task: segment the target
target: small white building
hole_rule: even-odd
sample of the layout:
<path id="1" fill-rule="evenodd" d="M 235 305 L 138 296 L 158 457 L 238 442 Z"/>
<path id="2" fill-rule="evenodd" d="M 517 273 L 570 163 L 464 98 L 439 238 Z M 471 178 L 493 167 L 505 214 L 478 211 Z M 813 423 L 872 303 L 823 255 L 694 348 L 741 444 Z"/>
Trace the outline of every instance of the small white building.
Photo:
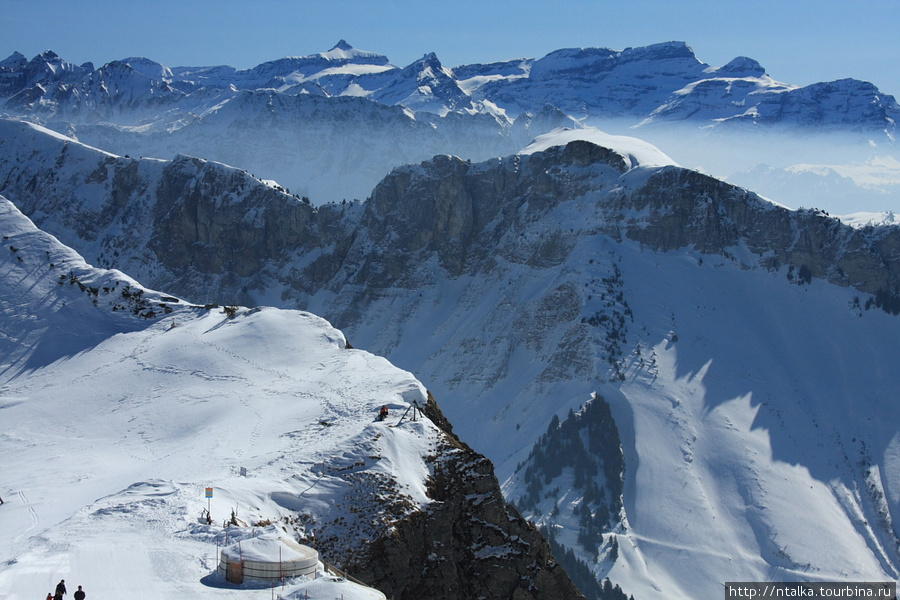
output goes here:
<path id="1" fill-rule="evenodd" d="M 219 556 L 218 571 L 225 576 L 226 580 L 235 583 L 243 583 L 244 579 L 271 580 L 278 580 L 300 576 L 315 576 L 319 558 L 316 550 L 275 534 L 264 534 L 259 536 L 233 544 L 222 549 Z"/>

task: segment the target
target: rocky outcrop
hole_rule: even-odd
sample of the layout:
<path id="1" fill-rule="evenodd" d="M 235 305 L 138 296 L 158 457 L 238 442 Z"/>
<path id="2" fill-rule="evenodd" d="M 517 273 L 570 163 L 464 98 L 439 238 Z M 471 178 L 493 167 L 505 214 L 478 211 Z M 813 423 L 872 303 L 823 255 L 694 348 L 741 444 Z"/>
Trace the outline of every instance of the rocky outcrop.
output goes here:
<path id="1" fill-rule="evenodd" d="M 367 235 L 378 244 L 393 244 L 384 254 L 396 257 L 396 276 L 376 280 L 390 286 L 424 259 L 420 252 L 434 253 L 451 276 L 484 268 L 496 254 L 540 268 L 562 263 L 572 245 L 572 237 L 564 234 L 565 224 L 549 222 L 543 236 L 513 243 L 512 234 L 519 226 L 542 219 L 557 206 L 615 186 L 621 176 L 621 186 L 597 200 L 592 224 L 580 224 L 582 232 L 597 227 L 615 239 L 628 238 L 662 251 L 692 247 L 704 253 L 726 255 L 743 245 L 767 268 L 792 267 L 833 283 L 874 295 L 880 291 L 900 295 L 900 229 L 893 227 L 852 228 L 818 210 L 793 211 L 770 203 L 749 191 L 705 175 L 677 167 L 660 168 L 639 185 L 629 184 L 625 156 L 586 142 L 575 142 L 532 156 L 516 156 L 475 165 L 450 157 L 437 157 L 421 166 L 396 169 L 378 186 L 366 208 L 363 224 Z"/>
<path id="2" fill-rule="evenodd" d="M 374 541 L 366 557 L 348 565 L 348 571 L 397 600 L 415 600 L 426 598 L 465 600 L 476 598 L 503 600 L 555 600 L 584 598 L 551 554 L 549 544 L 534 527 L 505 502 L 490 461 L 475 452 L 455 436 L 432 396 L 424 411 L 430 419 L 446 432 L 448 443 L 435 458 L 434 475 L 427 493 L 434 501 L 426 511 L 414 513 L 405 520 L 395 524 L 393 533 Z"/>
<path id="3" fill-rule="evenodd" d="M 691 246 L 705 253 L 723 255 L 742 245 L 757 256 L 762 265 L 771 268 L 788 266 L 841 286 L 849 286 L 869 294 L 888 292 L 893 295 L 900 295 L 900 227 L 877 227 L 853 228 L 819 210 L 789 210 L 770 203 L 746 190 L 693 171 L 670 168 L 662 170 L 650 178 L 645 186 L 612 205 L 622 217 L 617 220 L 627 237 L 660 250 L 672 250 Z M 642 216 L 627 218 L 623 214 L 636 211 Z"/>
<path id="4" fill-rule="evenodd" d="M 585 194 L 605 176 L 616 177 L 626 171 L 626 158 L 613 151 L 585 142 L 574 142 L 566 146 L 553 148 L 537 156 L 515 156 L 474 164 L 452 156 L 438 156 L 417 166 L 400 167 L 387 176 L 376 188 L 367 204 L 362 224 L 367 236 L 378 245 L 391 244 L 394 248 L 386 249 L 395 260 L 396 275 L 373 279 L 374 285 L 391 285 L 427 254 L 434 253 L 442 266 L 453 276 L 482 268 L 497 252 L 514 262 L 522 262 L 537 267 L 560 264 L 571 247 L 571 239 L 552 229 L 545 235 L 514 247 L 502 241 L 516 228 L 539 219 L 559 203 Z M 587 166 L 596 167 L 591 174 L 568 172 Z"/>

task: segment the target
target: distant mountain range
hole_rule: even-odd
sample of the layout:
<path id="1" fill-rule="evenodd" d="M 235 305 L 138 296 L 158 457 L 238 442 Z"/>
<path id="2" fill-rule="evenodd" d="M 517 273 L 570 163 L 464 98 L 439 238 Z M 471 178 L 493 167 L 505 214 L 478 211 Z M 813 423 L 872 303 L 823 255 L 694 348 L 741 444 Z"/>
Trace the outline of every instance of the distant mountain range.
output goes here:
<path id="1" fill-rule="evenodd" d="M 386 56 L 356 49 L 342 40 L 329 51 L 309 56 L 283 58 L 241 71 L 228 66 L 171 68 L 144 58 L 128 58 L 95 68 L 91 63 L 75 66 L 49 50 L 29 60 L 17 52 L 0 63 L 0 95 L 5 109 L 52 120 L 69 117 L 78 122 L 101 120 L 169 128 L 181 117 L 203 114 L 211 96 L 226 100 L 241 91 L 272 90 L 285 95 L 307 94 L 331 98 L 343 96 L 364 97 L 381 104 L 432 113 L 489 114 L 505 125 L 526 113 L 537 114 L 548 104 L 580 120 L 624 117 L 642 123 L 693 121 L 705 126 L 745 122 L 760 126 L 836 127 L 893 134 L 900 108 L 893 97 L 882 93 L 871 83 L 849 79 L 801 87 L 780 83 L 769 77 L 759 62 L 741 56 L 718 68 L 701 62 L 686 43 L 671 42 L 617 51 L 601 48 L 560 49 L 542 58 L 445 67 L 433 52 L 403 68 L 391 64 Z"/>
<path id="2" fill-rule="evenodd" d="M 892 148 L 899 108 L 896 100 L 868 82 L 848 79 L 800 87 L 774 81 L 756 61 L 741 56 L 720 67 L 707 66 L 681 41 L 615 51 L 601 48 L 563 49 L 541 58 L 447 67 L 432 53 L 403 68 L 391 64 L 386 56 L 356 49 L 342 40 L 326 53 L 275 60 L 244 71 L 227 66 L 169 68 L 146 58 L 127 58 L 95 68 L 93 64 L 73 65 L 49 50 L 29 60 L 17 52 L 0 63 L 0 112 L 31 119 L 89 144 L 124 155 L 169 158 L 181 152 L 240 166 L 265 179 L 271 179 L 317 204 L 364 197 L 392 167 L 446 153 L 478 161 L 513 153 L 537 136 L 558 127 L 594 126 L 613 132 L 637 131 L 690 166 L 702 167 L 721 178 L 766 165 L 783 168 L 798 164 L 862 162 L 871 158 L 874 148 Z M 790 206 L 815 206 L 840 202 L 847 186 L 822 185 L 815 196 L 803 196 L 801 186 L 785 186 L 785 173 L 757 169 L 751 181 Z M 890 181 L 875 187 L 858 180 L 855 196 L 874 205 L 859 210 L 883 210 L 885 185 L 892 189 L 900 179 L 892 172 Z M 817 135 L 817 141 L 797 147 L 778 138 L 735 143 L 733 135 L 784 135 Z"/>

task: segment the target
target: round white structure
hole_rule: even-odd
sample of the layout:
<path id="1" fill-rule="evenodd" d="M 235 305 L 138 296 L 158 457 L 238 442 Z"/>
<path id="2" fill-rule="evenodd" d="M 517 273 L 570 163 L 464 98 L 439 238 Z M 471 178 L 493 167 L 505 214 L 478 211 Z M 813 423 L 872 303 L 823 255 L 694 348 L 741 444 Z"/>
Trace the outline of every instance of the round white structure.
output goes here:
<path id="1" fill-rule="evenodd" d="M 233 544 L 221 550 L 219 559 L 218 570 L 231 583 L 243 583 L 244 579 L 275 580 L 300 576 L 314 576 L 319 559 L 317 551 L 294 541 L 274 534 L 266 534 Z"/>

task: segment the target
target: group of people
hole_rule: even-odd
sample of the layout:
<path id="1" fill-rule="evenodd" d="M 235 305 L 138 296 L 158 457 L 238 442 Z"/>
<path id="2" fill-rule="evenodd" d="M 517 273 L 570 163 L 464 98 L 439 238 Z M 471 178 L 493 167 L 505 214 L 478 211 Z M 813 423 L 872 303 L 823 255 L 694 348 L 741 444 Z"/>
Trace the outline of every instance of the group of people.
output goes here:
<path id="1" fill-rule="evenodd" d="M 67 592 L 64 578 L 56 586 L 55 594 L 48 593 L 46 600 L 63 600 L 64 596 Z M 73 595 L 73 600 L 84 600 L 86 595 L 80 584 L 77 590 Z"/>

